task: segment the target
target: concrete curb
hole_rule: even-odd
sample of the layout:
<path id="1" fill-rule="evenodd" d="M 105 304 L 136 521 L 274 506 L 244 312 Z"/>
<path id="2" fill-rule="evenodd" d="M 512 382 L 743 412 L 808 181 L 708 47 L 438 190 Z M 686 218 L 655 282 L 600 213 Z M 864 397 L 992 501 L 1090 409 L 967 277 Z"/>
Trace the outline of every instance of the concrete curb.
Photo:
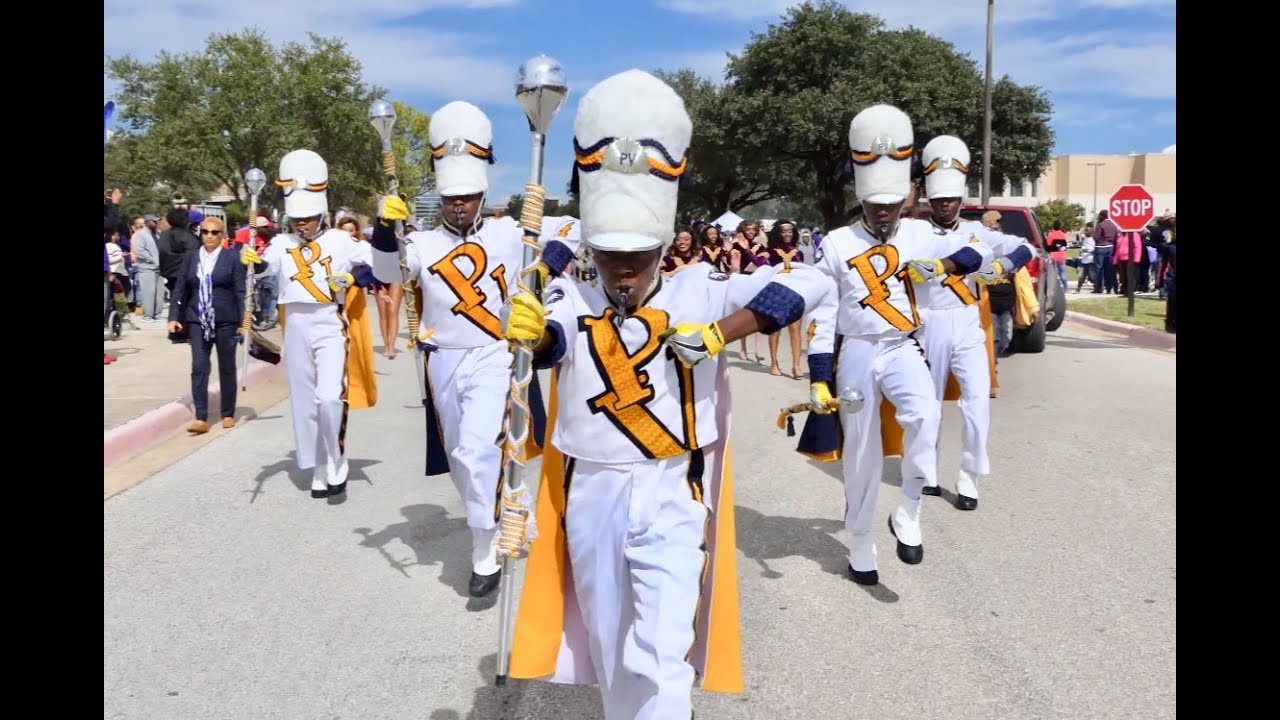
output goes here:
<path id="1" fill-rule="evenodd" d="M 1080 312 L 1067 310 L 1065 320 L 1072 321 L 1104 331 L 1125 336 L 1134 345 L 1150 348 L 1166 350 L 1176 350 L 1176 335 L 1161 331 L 1100 318 Z"/>
<path id="2" fill-rule="evenodd" d="M 161 442 L 192 420 L 194 411 L 193 399 L 189 393 L 176 400 L 104 432 L 104 469 L 135 455 Z M 250 393 L 254 385 L 258 385 L 273 374 L 283 370 L 283 362 L 275 366 L 250 357 L 249 378 Z M 215 385 L 209 389 L 208 406 L 216 412 L 220 398 L 220 391 L 217 387 L 214 374 Z"/>

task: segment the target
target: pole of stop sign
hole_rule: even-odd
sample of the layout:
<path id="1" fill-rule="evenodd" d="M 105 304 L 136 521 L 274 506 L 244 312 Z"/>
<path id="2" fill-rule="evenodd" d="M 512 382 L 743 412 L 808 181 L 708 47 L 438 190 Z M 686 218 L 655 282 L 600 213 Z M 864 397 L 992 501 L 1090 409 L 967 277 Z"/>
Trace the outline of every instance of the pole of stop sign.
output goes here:
<path id="1" fill-rule="evenodd" d="M 1130 319 L 1135 316 L 1135 289 L 1137 277 L 1137 265 L 1131 256 L 1126 262 L 1127 268 L 1127 315 Z"/>

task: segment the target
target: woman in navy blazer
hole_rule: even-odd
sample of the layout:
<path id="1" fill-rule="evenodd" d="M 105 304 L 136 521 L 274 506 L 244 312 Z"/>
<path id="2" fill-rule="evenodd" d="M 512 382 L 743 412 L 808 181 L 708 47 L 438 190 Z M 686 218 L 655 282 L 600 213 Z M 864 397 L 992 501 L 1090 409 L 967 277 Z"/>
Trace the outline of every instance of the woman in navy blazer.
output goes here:
<path id="1" fill-rule="evenodd" d="M 192 354 L 191 382 L 196 419 L 186 429 L 194 435 L 208 432 L 208 385 L 211 372 L 210 352 L 216 346 L 220 383 L 222 428 L 233 428 L 237 385 L 236 350 L 243 320 L 246 270 L 235 251 L 222 249 L 226 226 L 220 218 L 208 217 L 201 222 L 199 232 L 202 248 L 186 256 L 171 295 L 169 315 L 169 332 L 175 333 L 186 327 Z"/>

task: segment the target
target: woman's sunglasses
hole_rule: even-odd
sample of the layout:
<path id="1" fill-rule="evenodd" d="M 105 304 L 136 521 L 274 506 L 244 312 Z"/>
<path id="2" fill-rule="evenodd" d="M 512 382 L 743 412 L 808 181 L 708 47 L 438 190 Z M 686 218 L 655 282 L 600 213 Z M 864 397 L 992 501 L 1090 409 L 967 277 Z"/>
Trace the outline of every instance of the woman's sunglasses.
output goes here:
<path id="1" fill-rule="evenodd" d="M 222 230 L 211 229 L 207 229 L 201 228 L 199 233 L 203 236 L 206 235 L 219 236 L 223 234 Z"/>

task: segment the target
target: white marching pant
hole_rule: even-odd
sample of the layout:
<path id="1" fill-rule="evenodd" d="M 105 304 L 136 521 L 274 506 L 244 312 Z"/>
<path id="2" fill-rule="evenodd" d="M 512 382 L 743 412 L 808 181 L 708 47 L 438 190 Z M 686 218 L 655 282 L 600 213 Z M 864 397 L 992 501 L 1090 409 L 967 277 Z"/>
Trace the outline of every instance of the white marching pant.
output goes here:
<path id="1" fill-rule="evenodd" d="M 347 324 L 334 304 L 291 303 L 286 306 L 283 357 L 287 373 L 298 467 L 304 470 L 314 468 L 312 489 L 319 490 L 344 483 L 349 469 L 345 454 L 345 435 L 348 411 L 347 392 Z"/>
<path id="2" fill-rule="evenodd" d="M 889 340 L 866 339 L 844 336 L 841 341 L 837 370 L 837 387 L 841 393 L 847 388 L 857 389 L 865 399 L 864 409 L 855 413 L 840 410 L 843 435 L 842 472 L 847 503 L 846 526 L 851 535 L 850 563 L 856 571 L 865 572 L 877 569 L 873 531 L 879 487 L 882 480 L 884 457 L 881 437 L 879 408 L 883 396 L 895 405 L 896 419 L 903 429 L 904 452 L 901 499 L 892 519 L 898 539 L 906 545 L 922 545 L 919 518 L 922 485 L 937 483 L 937 439 L 941 418 L 941 403 L 937 400 L 922 346 L 912 337 L 900 337 Z"/>
<path id="3" fill-rule="evenodd" d="M 696 451 L 676 458 L 611 465 L 566 458 L 567 499 L 564 520 L 576 598 L 588 633 L 591 658 L 600 687 L 606 720 L 662 720 L 691 717 L 695 671 L 687 659 L 695 640 L 695 620 L 706 561 L 705 532 L 710 510 L 702 503 L 702 454 Z"/>
<path id="4" fill-rule="evenodd" d="M 924 345 L 938 400 L 942 402 L 949 373 L 954 374 L 961 391 L 958 407 L 962 417 L 962 442 L 963 452 L 961 469 L 973 475 L 986 475 L 991 472 L 987 450 L 990 422 L 990 372 L 985 333 L 981 326 L 978 305 L 931 312 L 924 334 Z"/>
<path id="5" fill-rule="evenodd" d="M 500 494 L 502 449 L 497 443 L 506 410 L 513 356 L 506 342 L 498 342 L 476 348 L 434 350 L 427 356 L 426 371 L 449 462 L 450 475 L 463 503 L 468 526 L 474 530 L 493 531 L 497 526 L 496 516 Z M 480 574 L 496 572 L 496 568 Z"/>

